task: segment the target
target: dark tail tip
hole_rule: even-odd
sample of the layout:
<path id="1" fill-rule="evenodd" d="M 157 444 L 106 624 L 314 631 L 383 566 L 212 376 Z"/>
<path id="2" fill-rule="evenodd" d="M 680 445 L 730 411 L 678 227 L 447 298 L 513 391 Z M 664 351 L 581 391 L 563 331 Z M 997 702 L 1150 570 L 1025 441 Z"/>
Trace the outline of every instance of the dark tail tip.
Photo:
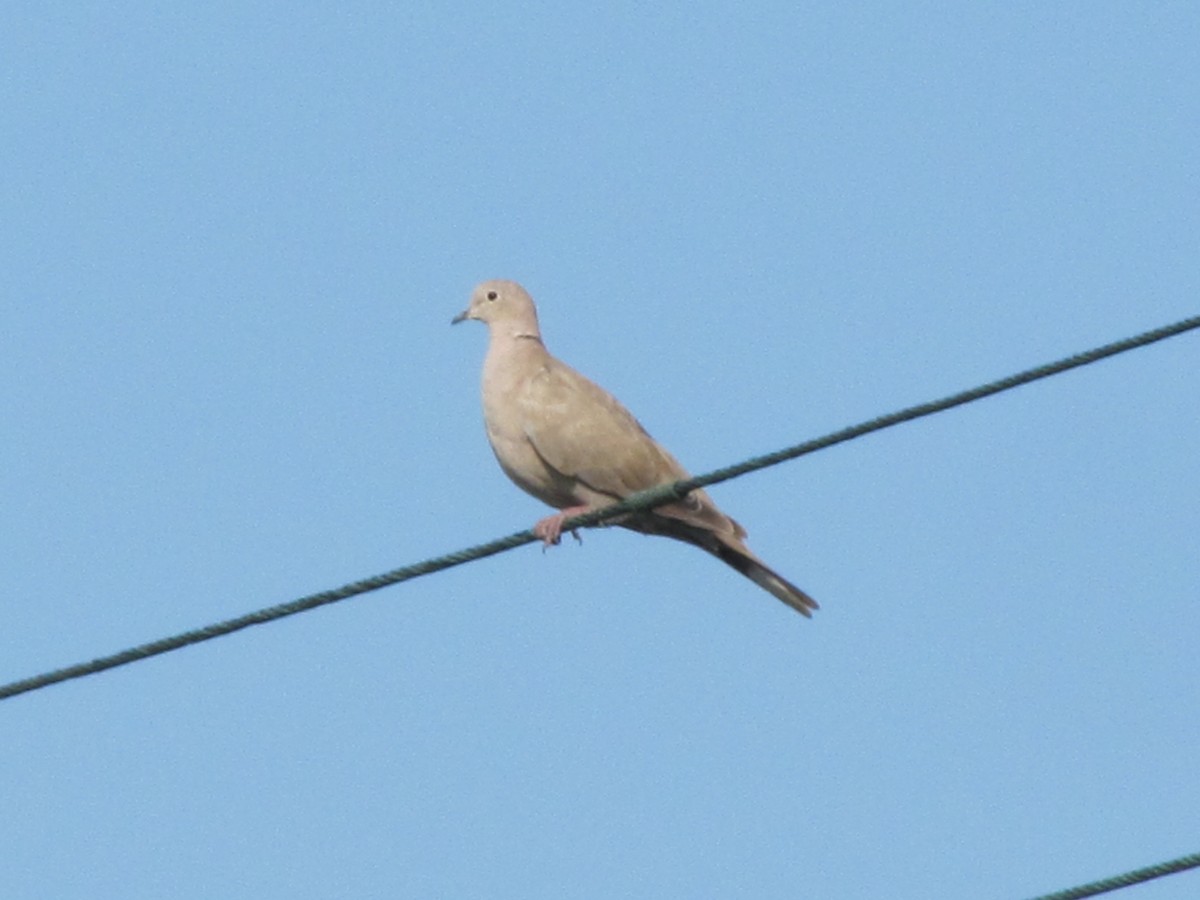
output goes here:
<path id="1" fill-rule="evenodd" d="M 816 601 L 799 588 L 756 559 L 722 543 L 715 548 L 715 554 L 724 562 L 774 596 L 803 615 L 810 618 L 819 605 Z"/>

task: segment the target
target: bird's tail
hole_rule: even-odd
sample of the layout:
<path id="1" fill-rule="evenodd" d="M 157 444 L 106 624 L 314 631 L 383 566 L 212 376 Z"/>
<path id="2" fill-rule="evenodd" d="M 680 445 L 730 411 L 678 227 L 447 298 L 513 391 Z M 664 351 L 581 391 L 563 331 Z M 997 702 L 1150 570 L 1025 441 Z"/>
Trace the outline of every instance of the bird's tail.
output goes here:
<path id="1" fill-rule="evenodd" d="M 799 588 L 782 577 L 751 552 L 741 540 L 746 533 L 735 521 L 717 512 L 720 518 L 716 524 L 725 526 L 722 532 L 715 531 L 709 522 L 703 527 L 671 515 L 653 514 L 629 517 L 618 522 L 622 526 L 642 533 L 666 536 L 697 546 L 713 555 L 795 610 L 809 618 L 818 607 L 817 602 Z"/>
<path id="2" fill-rule="evenodd" d="M 813 611 L 819 608 L 817 602 L 799 588 L 779 575 L 746 549 L 733 546 L 719 539 L 713 545 L 704 547 L 718 558 L 768 592 L 803 615 L 811 618 Z"/>

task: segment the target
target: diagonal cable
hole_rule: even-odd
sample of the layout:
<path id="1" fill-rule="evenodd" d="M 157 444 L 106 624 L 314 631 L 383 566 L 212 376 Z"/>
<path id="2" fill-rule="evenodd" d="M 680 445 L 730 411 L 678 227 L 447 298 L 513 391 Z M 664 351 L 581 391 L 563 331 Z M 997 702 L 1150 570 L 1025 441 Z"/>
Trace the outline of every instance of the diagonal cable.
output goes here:
<path id="1" fill-rule="evenodd" d="M 1200 316 L 1195 316 L 942 398 L 871 419 L 815 439 L 754 458 L 699 476 L 634 494 L 622 502 L 568 519 L 563 530 L 599 525 L 628 512 L 645 510 L 682 497 L 690 490 L 724 481 L 912 420 L 931 415 L 1199 328 Z M 496 554 L 537 540 L 530 529 L 481 544 L 246 614 L 0 686 L 0 700 L 125 665 L 382 588 Z"/>
<path id="2" fill-rule="evenodd" d="M 1072 888 L 1033 898 L 1033 900 L 1079 900 L 1131 886 L 1162 877 L 1191 869 L 1200 868 L 1200 853 L 1196 853 Z"/>

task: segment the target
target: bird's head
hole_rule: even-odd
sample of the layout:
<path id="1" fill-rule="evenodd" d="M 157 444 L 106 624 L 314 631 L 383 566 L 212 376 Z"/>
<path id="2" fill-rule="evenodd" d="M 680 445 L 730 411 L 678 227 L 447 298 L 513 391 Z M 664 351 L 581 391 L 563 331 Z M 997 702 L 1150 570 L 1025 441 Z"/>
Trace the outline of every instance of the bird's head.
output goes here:
<path id="1" fill-rule="evenodd" d="M 468 308 L 452 319 L 452 325 L 468 319 L 481 321 L 493 328 L 507 326 L 505 330 L 515 334 L 539 335 L 536 310 L 532 299 L 522 286 L 515 282 L 504 280 L 490 280 L 479 285 L 473 290 Z"/>

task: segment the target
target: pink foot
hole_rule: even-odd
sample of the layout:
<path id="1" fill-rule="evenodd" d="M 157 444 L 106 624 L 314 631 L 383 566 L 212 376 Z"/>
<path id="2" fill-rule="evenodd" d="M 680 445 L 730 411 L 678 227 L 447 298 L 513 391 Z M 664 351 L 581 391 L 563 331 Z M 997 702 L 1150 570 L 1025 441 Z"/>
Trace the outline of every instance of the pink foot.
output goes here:
<path id="1" fill-rule="evenodd" d="M 585 505 L 580 505 L 563 509 L 553 515 L 538 521 L 532 529 L 534 534 L 543 541 L 543 547 L 560 544 L 561 536 L 564 522 L 569 518 L 589 511 L 589 507 Z M 576 531 L 572 530 L 572 534 L 577 541 L 582 541 Z"/>

